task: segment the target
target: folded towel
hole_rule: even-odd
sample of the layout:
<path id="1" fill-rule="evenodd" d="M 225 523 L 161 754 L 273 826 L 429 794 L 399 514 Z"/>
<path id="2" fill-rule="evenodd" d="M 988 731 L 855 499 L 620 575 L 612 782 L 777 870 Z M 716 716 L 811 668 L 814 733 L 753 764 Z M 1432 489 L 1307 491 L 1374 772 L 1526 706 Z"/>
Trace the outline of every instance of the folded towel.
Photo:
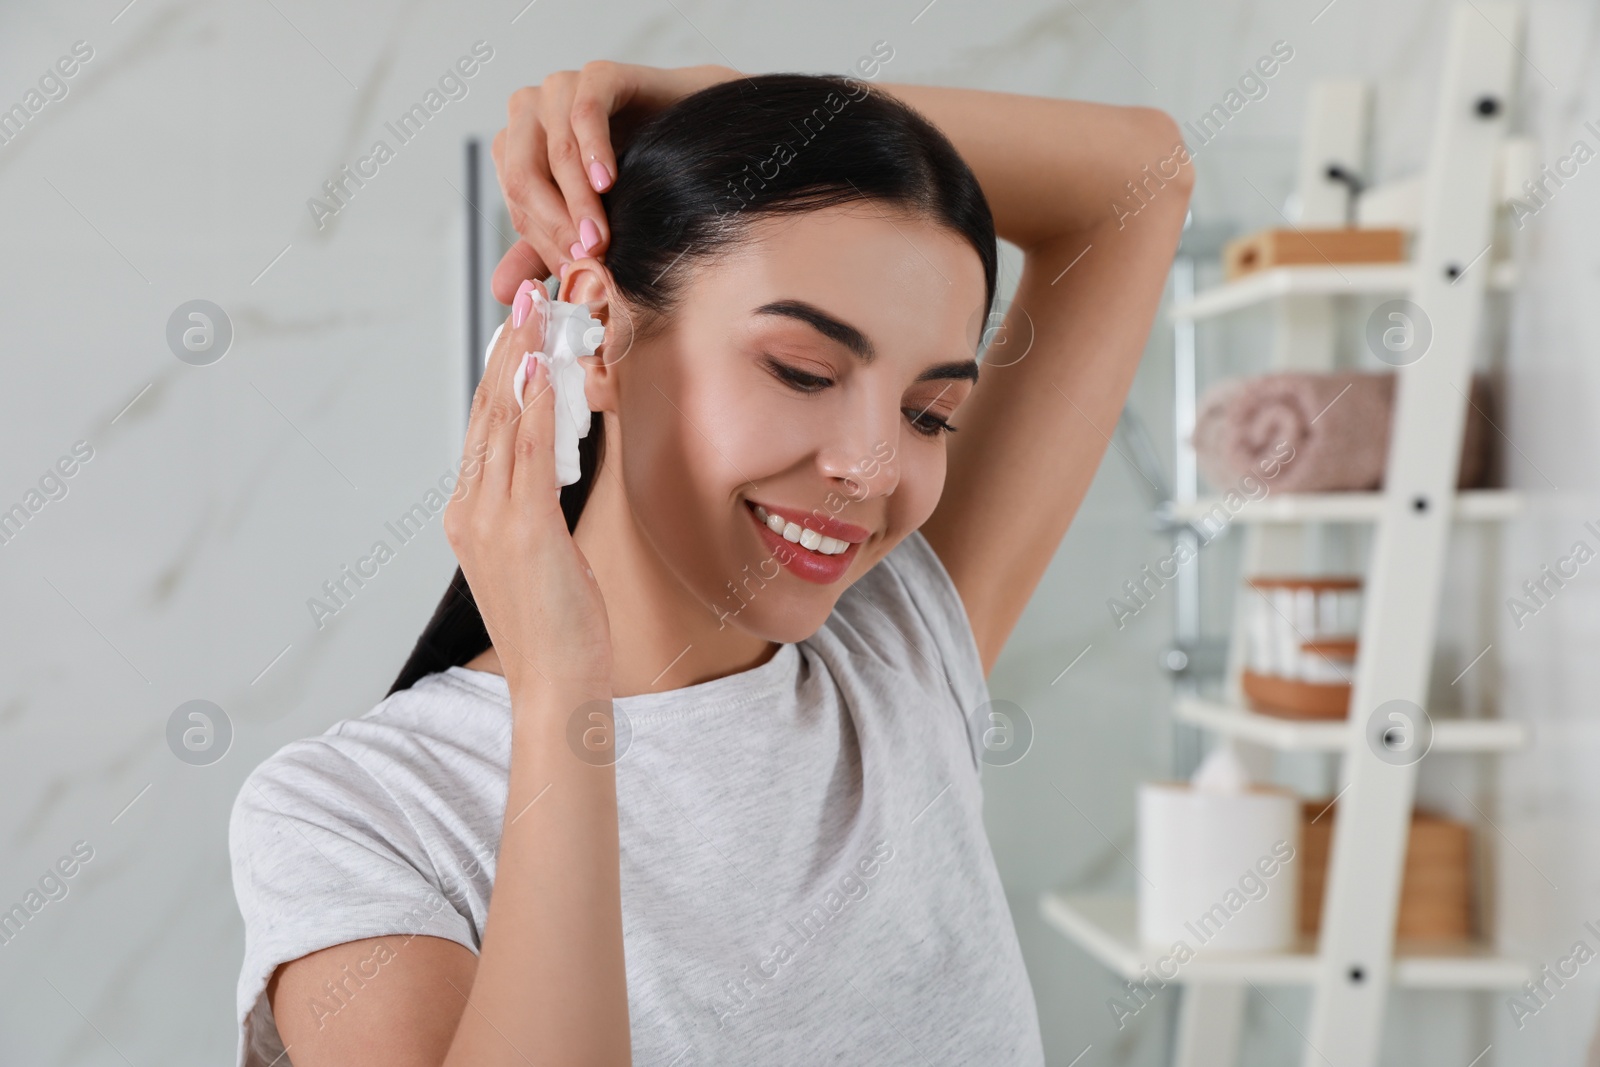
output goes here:
<path id="1" fill-rule="evenodd" d="M 1284 442 L 1293 448 L 1293 456 L 1272 480 L 1273 490 L 1293 492 L 1381 489 L 1386 464 L 1395 385 L 1394 373 L 1326 373 L 1287 372 L 1226 381 L 1209 388 L 1200 400 L 1192 441 L 1200 472 L 1212 486 L 1223 490 L 1237 484 L 1243 476 L 1258 474 L 1281 457 Z M 1458 473 L 1458 489 L 1480 486 L 1488 474 L 1492 426 L 1488 420 L 1489 390 L 1483 376 L 1474 376 Z"/>

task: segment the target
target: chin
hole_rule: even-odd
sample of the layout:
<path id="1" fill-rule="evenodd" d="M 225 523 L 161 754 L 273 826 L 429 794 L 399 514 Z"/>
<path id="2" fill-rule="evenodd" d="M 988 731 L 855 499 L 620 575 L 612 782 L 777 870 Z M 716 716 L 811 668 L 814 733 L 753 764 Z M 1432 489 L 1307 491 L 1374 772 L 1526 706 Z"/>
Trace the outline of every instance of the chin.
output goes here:
<path id="1" fill-rule="evenodd" d="M 721 621 L 724 627 L 735 628 L 766 641 L 791 644 L 806 640 L 820 630 L 831 614 L 837 596 L 829 595 L 825 602 L 814 604 L 809 596 L 806 603 L 797 603 L 794 597 L 785 598 L 770 584 L 765 601 L 760 593 L 741 609 L 730 608 Z"/>

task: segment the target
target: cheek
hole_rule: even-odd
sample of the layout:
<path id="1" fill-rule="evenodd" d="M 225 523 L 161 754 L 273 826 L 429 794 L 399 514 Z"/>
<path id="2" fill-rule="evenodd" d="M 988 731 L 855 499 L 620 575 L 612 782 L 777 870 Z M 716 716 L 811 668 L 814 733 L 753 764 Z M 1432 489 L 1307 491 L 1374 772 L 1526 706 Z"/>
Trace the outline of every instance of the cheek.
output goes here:
<path id="1" fill-rule="evenodd" d="M 626 496 L 643 532 L 680 579 L 708 599 L 736 576 L 747 561 L 750 541 L 736 497 L 742 492 L 759 495 L 750 485 L 792 468 L 804 451 L 797 451 L 792 416 L 781 418 L 766 390 L 752 389 L 730 369 L 700 366 L 669 357 L 655 362 L 651 373 L 626 383 L 623 408 L 627 415 L 621 455 Z"/>
<path id="2" fill-rule="evenodd" d="M 651 483 L 638 487 L 652 497 L 678 501 L 680 505 L 717 499 L 727 503 L 751 478 L 757 481 L 773 472 L 772 460 L 785 451 L 784 421 L 760 390 L 739 389 L 744 382 L 727 374 L 667 365 L 664 371 L 634 384 L 625 402 L 628 413 L 627 460 L 631 471 Z"/>
<path id="3" fill-rule="evenodd" d="M 927 443 L 908 429 L 895 444 L 894 462 L 897 468 L 898 480 L 894 491 L 887 499 L 886 515 L 889 539 L 895 543 L 923 524 L 936 508 L 942 496 L 947 468 L 946 445 L 939 443 Z"/>

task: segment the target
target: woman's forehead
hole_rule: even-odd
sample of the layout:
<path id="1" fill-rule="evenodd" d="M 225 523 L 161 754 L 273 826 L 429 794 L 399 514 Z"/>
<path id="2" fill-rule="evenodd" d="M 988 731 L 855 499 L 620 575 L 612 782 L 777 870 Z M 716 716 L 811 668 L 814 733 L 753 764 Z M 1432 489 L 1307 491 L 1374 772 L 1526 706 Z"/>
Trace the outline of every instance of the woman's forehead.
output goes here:
<path id="1" fill-rule="evenodd" d="M 792 215 L 761 218 L 751 223 L 749 237 L 725 255 L 697 266 L 685 310 L 692 309 L 698 319 L 753 329 L 776 329 L 788 322 L 803 329 L 805 316 L 773 314 L 772 306 L 798 304 L 816 308 L 862 335 L 872 347 L 888 350 L 906 344 L 926 353 L 932 345 L 952 358 L 972 355 L 981 329 L 981 311 L 986 292 L 983 264 L 966 239 L 921 217 L 887 213 L 873 205 L 853 204 Z"/>

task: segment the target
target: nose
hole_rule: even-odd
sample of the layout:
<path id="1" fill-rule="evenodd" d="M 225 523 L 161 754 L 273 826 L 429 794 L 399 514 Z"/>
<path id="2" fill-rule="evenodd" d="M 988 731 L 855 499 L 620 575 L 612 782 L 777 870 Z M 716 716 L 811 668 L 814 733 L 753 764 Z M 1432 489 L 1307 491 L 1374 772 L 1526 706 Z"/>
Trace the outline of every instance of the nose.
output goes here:
<path id="1" fill-rule="evenodd" d="M 897 488 L 900 475 L 898 422 L 875 418 L 853 419 L 853 426 L 844 432 L 832 436 L 832 442 L 818 451 L 818 466 L 821 473 L 835 483 L 839 493 L 855 503 L 890 494 Z M 900 415 L 897 409 L 894 416 L 897 421 Z"/>

